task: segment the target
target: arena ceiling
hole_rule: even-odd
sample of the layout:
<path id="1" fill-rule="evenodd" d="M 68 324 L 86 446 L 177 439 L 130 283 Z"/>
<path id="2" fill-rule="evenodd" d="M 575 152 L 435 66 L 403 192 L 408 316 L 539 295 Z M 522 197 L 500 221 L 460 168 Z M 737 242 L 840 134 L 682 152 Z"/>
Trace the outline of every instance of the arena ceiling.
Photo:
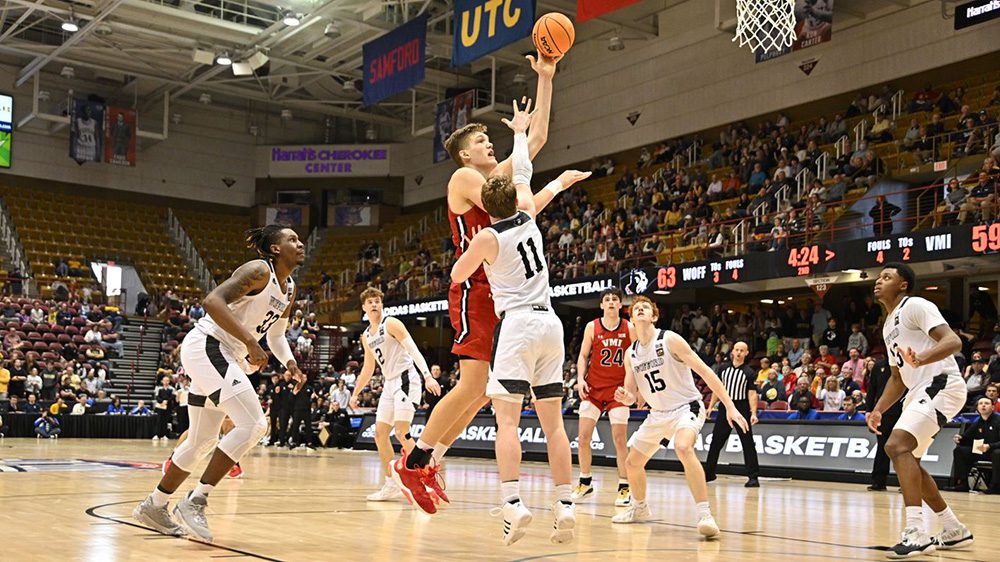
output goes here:
<path id="1" fill-rule="evenodd" d="M 430 14 L 426 81 L 415 89 L 416 106 L 430 109 L 451 88 L 490 88 L 491 63 L 488 57 L 459 69 L 450 68 L 453 2 L 449 0 L 78 0 L 0 0 L 0 53 L 7 64 L 18 66 L 17 88 L 30 86 L 36 74 L 43 73 L 42 89 L 64 90 L 82 84 L 94 93 L 147 108 L 167 96 L 171 101 L 204 99 L 203 93 L 212 96 L 212 102 L 240 108 L 257 101 L 274 111 L 287 107 L 298 115 L 326 115 L 375 124 L 394 137 L 411 130 L 412 94 L 399 95 L 371 109 L 361 108 L 361 94 L 354 85 L 362 76 L 362 45 L 421 13 Z M 609 40 L 612 35 L 643 39 L 657 37 L 656 13 L 686 0 L 647 0 L 586 23 L 579 27 L 577 41 Z M 235 61 L 262 61 L 257 52 L 269 61 L 248 76 L 235 76 L 232 67 L 194 61 L 195 50 L 216 55 L 225 51 Z M 499 72 L 529 72 L 522 57 L 532 49 L 526 38 L 494 54 Z M 925 0 L 882 2 L 837 0 L 837 15 L 862 19 L 887 4 L 899 9 Z M 576 0 L 538 0 L 538 11 L 557 11 L 575 15 Z M 292 27 L 282 21 L 290 13 L 298 15 L 301 24 Z M 80 28 L 72 33 L 63 30 L 63 24 L 72 19 Z M 65 74 L 64 67 L 73 67 L 72 77 Z"/>

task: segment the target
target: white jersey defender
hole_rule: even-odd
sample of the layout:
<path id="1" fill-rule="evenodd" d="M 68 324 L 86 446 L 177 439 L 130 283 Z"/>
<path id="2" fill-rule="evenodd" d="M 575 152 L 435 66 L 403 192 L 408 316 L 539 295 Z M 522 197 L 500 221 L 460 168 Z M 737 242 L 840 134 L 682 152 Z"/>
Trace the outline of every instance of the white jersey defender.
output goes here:
<path id="1" fill-rule="evenodd" d="M 691 368 L 673 356 L 668 348 L 666 340 L 671 331 L 657 329 L 652 341 L 646 347 L 639 341 L 634 342 L 629 351 L 629 357 L 637 386 L 641 395 L 652 410 L 640 427 L 629 440 L 629 445 L 650 457 L 657 451 L 663 439 L 672 440 L 676 431 L 682 428 L 691 428 L 698 434 L 704 424 L 706 414 L 701 393 L 695 385 Z"/>
<path id="2" fill-rule="evenodd" d="M 247 360 L 248 351 L 245 345 L 219 326 L 209 315 L 204 315 L 184 340 L 181 349 L 181 357 L 186 373 L 192 378 L 191 394 L 211 397 L 218 392 L 216 404 L 246 389 L 254 390 L 246 375 L 256 370 Z M 265 259 L 270 271 L 270 278 L 266 288 L 258 293 L 242 297 L 228 305 L 234 316 L 250 333 L 262 339 L 276 325 L 291 301 L 295 289 L 293 280 L 289 277 L 286 281 L 286 290 L 282 291 L 271 262 Z M 239 368 L 229 369 L 231 363 Z"/>
<path id="3" fill-rule="evenodd" d="M 487 393 L 489 397 L 519 401 L 533 391 L 536 400 L 562 399 L 562 367 L 564 359 L 563 327 L 561 322 L 552 310 L 549 292 L 549 274 L 543 251 L 543 238 L 537 224 L 527 213 L 520 211 L 511 217 L 495 223 L 485 230 L 497 237 L 498 251 L 493 263 L 484 265 L 493 296 L 496 314 L 500 319 L 495 330 Z"/>
<path id="4" fill-rule="evenodd" d="M 895 309 L 888 314 L 883 327 L 883 336 L 890 358 L 898 369 L 903 383 L 908 390 L 901 416 L 895 427 L 913 435 L 919 444 L 912 454 L 918 458 L 922 457 L 943 425 L 959 414 L 967 399 L 967 388 L 954 356 L 930 364 L 914 367 L 904 361 L 903 351 L 911 347 L 917 354 L 932 348 L 936 342 L 928 335 L 935 327 L 947 324 L 937 307 L 932 302 L 920 297 L 907 296 L 903 298 Z"/>
<path id="5" fill-rule="evenodd" d="M 362 335 L 380 367 L 384 380 L 383 392 L 376 411 L 376 421 L 392 425 L 397 422 L 411 423 L 416 409 L 420 407 L 422 394 L 423 380 L 411 357 L 400 342 L 390 335 L 386 326 L 388 316 L 383 315 L 377 327 L 373 331 L 371 326 L 367 327 Z"/>

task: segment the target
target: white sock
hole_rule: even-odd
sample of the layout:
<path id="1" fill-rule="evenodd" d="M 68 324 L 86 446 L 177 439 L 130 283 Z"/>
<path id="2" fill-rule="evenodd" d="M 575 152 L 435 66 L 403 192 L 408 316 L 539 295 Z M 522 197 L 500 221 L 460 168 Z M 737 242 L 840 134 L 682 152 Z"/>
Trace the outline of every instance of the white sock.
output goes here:
<path id="1" fill-rule="evenodd" d="M 158 485 L 154 490 L 150 496 L 152 503 L 155 507 L 162 507 L 166 505 L 169 500 L 170 494 L 167 493 L 160 490 Z"/>
<path id="2" fill-rule="evenodd" d="M 430 451 L 433 449 L 433 445 L 427 443 L 421 439 L 417 439 L 416 446 L 425 451 Z"/>
<path id="3" fill-rule="evenodd" d="M 556 497 L 557 501 L 561 501 L 565 503 L 571 503 L 572 488 L 572 484 L 562 484 L 555 486 L 556 492 Z"/>
<path id="4" fill-rule="evenodd" d="M 962 525 L 950 507 L 946 507 L 943 511 L 935 513 L 936 514 L 946 532 L 958 528 Z"/>
<path id="5" fill-rule="evenodd" d="M 709 502 L 701 502 L 696 504 L 696 511 L 699 519 L 712 515 L 710 509 Z"/>
<path id="6" fill-rule="evenodd" d="M 437 443 L 434 447 L 432 454 L 432 457 L 437 464 L 440 464 L 442 460 L 449 448 L 450 447 L 441 443 Z"/>
<path id="7" fill-rule="evenodd" d="M 905 528 L 913 527 L 916 528 L 921 532 L 925 532 L 921 506 L 905 506 Z"/>
<path id="8" fill-rule="evenodd" d="M 627 478 L 625 478 L 619 477 L 618 482 L 619 486 L 628 486 L 628 482 Z"/>
<path id="9" fill-rule="evenodd" d="M 921 505 L 922 511 L 924 530 L 931 535 L 935 534 L 938 527 L 938 518 L 932 508 L 923 500 Z"/>
<path id="10" fill-rule="evenodd" d="M 519 500 L 519 480 L 513 480 L 515 481 L 501 482 L 501 501 L 507 503 L 513 503 Z"/>
<path id="11" fill-rule="evenodd" d="M 214 487 L 215 486 L 211 485 L 199 482 L 199 483 L 193 491 L 192 493 L 192 497 L 198 497 L 206 499 Z"/>

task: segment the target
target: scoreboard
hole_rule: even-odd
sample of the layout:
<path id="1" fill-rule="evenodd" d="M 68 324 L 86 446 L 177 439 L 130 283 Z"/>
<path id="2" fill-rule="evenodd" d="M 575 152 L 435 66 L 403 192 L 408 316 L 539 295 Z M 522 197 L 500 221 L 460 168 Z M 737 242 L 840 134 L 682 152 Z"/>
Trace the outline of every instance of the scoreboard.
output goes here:
<path id="1" fill-rule="evenodd" d="M 718 285 L 791 277 L 799 277 L 845 270 L 875 268 L 889 262 L 922 262 L 1000 254 L 1000 221 L 984 225 L 958 225 L 917 232 L 893 234 L 880 237 L 811 244 L 775 252 L 758 252 L 736 257 L 729 257 L 677 265 L 657 266 L 622 273 L 622 287 L 633 294 L 662 290 L 711 287 Z"/>

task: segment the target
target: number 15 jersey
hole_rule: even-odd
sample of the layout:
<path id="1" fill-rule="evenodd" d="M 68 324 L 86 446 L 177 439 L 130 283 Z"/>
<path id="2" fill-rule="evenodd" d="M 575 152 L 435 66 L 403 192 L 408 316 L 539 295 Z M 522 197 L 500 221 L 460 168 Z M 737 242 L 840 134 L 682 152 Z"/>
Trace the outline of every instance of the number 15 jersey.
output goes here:
<path id="1" fill-rule="evenodd" d="M 550 308 L 549 283 L 549 274 L 543 251 L 543 238 L 534 220 L 526 212 L 518 211 L 515 215 L 491 225 L 487 230 L 494 234 L 498 242 L 498 252 L 493 264 L 483 264 L 492 290 L 496 315 L 500 317 L 503 312 L 519 307 L 531 305 L 542 305 Z"/>
<path id="2" fill-rule="evenodd" d="M 282 291 L 271 261 L 263 260 L 268 265 L 270 276 L 266 287 L 258 293 L 244 296 L 227 305 L 230 310 L 240 324 L 256 338 L 263 338 L 282 316 L 291 302 L 295 287 L 290 276 L 286 281 L 286 291 Z M 247 363 L 245 358 L 248 354 L 246 346 L 240 341 L 218 325 L 207 313 L 197 324 L 196 328 L 217 340 L 232 353 L 234 357 L 239 358 L 239 366 L 247 373 L 253 372 L 254 368 Z"/>
<path id="3" fill-rule="evenodd" d="M 644 347 L 639 339 L 633 342 L 630 351 L 630 359 L 637 385 L 642 396 L 653 411 L 663 411 L 667 412 L 688 406 L 693 401 L 702 401 L 702 394 L 695 385 L 691 369 L 672 355 L 665 340 L 670 331 L 657 329 L 652 341 Z"/>

